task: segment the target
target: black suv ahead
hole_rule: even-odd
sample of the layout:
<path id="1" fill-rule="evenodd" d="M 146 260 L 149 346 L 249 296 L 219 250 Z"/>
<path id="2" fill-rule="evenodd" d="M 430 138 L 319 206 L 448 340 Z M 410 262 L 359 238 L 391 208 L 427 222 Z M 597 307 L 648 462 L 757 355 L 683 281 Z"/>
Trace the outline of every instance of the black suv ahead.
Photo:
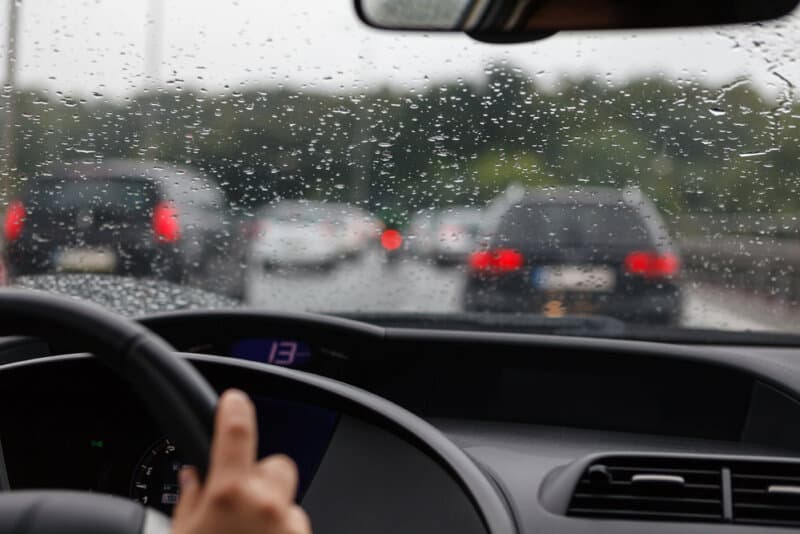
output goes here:
<path id="1" fill-rule="evenodd" d="M 98 164 L 82 163 L 65 164 L 28 180 L 8 206 L 4 225 L 9 276 L 64 272 L 91 272 L 154 277 L 176 282 L 192 281 L 197 285 L 211 285 L 229 294 L 235 294 L 240 284 L 234 280 L 224 285 L 212 270 L 232 256 L 229 222 L 225 197 L 216 182 L 194 169 L 167 164 L 118 160 L 110 160 Z"/>
<path id="2" fill-rule="evenodd" d="M 495 200 L 489 211 L 481 248 L 470 256 L 464 302 L 466 311 L 487 311 L 501 313 L 532 313 L 552 316 L 597 314 L 615 317 L 626 321 L 665 324 L 677 323 L 681 312 L 681 296 L 677 280 L 680 268 L 680 260 L 657 208 L 637 189 L 586 188 L 574 189 L 551 188 L 544 190 L 512 190 Z"/>

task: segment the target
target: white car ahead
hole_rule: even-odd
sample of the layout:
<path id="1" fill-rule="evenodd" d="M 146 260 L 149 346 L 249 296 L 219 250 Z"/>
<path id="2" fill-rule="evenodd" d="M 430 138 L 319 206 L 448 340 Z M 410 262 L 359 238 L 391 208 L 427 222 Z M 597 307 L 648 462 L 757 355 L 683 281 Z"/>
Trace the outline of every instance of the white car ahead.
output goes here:
<path id="1" fill-rule="evenodd" d="M 322 208 L 323 204 L 305 201 L 285 201 L 268 207 L 258 213 L 255 229 L 250 246 L 250 264 L 266 270 L 288 266 L 327 269 L 333 268 L 341 258 L 341 247 L 336 235 L 336 228 L 333 222 L 329 220 L 329 210 Z"/>

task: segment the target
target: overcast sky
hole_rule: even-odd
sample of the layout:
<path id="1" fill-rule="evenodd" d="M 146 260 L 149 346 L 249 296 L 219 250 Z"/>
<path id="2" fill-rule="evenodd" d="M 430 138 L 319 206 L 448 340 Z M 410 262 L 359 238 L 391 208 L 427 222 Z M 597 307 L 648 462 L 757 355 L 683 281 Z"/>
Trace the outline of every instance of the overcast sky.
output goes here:
<path id="1" fill-rule="evenodd" d="M 356 18 L 350 0 L 161 0 L 163 39 L 161 48 L 160 86 L 177 77 L 185 86 L 218 91 L 226 86 L 287 84 L 336 91 L 386 84 L 417 87 L 456 76 L 471 78 L 482 76 L 482 67 L 491 60 L 505 59 L 549 84 L 566 76 L 596 74 L 620 82 L 632 75 L 656 74 L 721 83 L 744 75 L 752 78 L 762 89 L 775 91 L 788 86 L 779 76 L 800 84 L 799 52 L 800 28 L 797 18 L 765 27 L 675 32 L 581 34 L 564 34 L 536 43 L 517 45 L 492 45 L 477 43 L 463 35 L 431 35 L 383 32 L 367 29 Z M 23 0 L 18 69 L 20 85 L 86 95 L 96 92 L 110 98 L 119 98 L 146 86 L 145 65 L 149 0 Z"/>

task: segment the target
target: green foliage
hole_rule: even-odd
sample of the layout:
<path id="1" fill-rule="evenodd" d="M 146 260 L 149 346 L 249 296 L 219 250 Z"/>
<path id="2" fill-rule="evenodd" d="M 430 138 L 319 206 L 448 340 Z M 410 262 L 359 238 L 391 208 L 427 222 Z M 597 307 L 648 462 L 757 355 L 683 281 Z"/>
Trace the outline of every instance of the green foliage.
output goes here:
<path id="1" fill-rule="evenodd" d="M 484 203 L 513 182 L 533 187 L 564 184 L 640 186 L 673 218 L 692 213 L 792 213 L 800 211 L 798 104 L 772 102 L 741 80 L 724 87 L 708 87 L 686 82 L 645 77 L 617 87 L 595 78 L 570 81 L 554 91 L 539 87 L 518 69 L 498 63 L 487 67 L 485 82 L 472 85 L 460 79 L 422 91 L 393 92 L 382 87 L 365 94 L 332 95 L 299 90 L 264 88 L 218 95 L 172 90 L 146 93 L 118 102 L 99 97 L 84 101 L 33 91 L 18 94 L 16 131 L 16 160 L 20 177 L 34 176 L 54 161 L 114 157 L 149 158 L 198 165 L 216 176 L 234 202 L 249 208 L 279 196 L 355 201 L 398 221 L 408 212 L 431 206 Z"/>
<path id="2" fill-rule="evenodd" d="M 542 158 L 538 155 L 525 152 L 518 152 L 508 153 L 501 149 L 493 148 L 480 155 L 468 171 L 474 178 L 481 192 L 482 199 L 488 200 L 505 189 L 512 184 L 519 184 L 530 188 L 558 185 L 559 181 L 552 173 L 548 173 Z"/>

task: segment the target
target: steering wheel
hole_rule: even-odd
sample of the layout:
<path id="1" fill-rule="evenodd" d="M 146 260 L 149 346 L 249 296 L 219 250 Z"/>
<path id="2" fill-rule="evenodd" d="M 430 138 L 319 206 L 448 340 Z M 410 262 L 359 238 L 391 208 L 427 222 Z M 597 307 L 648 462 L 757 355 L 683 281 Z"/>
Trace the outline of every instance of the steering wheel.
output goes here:
<path id="1" fill-rule="evenodd" d="M 0 290 L 0 335 L 23 335 L 66 339 L 91 352 L 119 376 L 131 384 L 158 423 L 181 448 L 184 457 L 204 474 L 207 468 L 217 395 L 205 379 L 190 365 L 174 355 L 173 349 L 163 340 L 142 326 L 97 306 L 75 300 L 22 290 Z M 42 490 L 0 493 L 0 533 L 51 534 L 93 533 L 104 534 L 152 534 L 168 532 L 170 523 L 167 517 L 134 501 L 113 496 L 73 491 Z"/>

